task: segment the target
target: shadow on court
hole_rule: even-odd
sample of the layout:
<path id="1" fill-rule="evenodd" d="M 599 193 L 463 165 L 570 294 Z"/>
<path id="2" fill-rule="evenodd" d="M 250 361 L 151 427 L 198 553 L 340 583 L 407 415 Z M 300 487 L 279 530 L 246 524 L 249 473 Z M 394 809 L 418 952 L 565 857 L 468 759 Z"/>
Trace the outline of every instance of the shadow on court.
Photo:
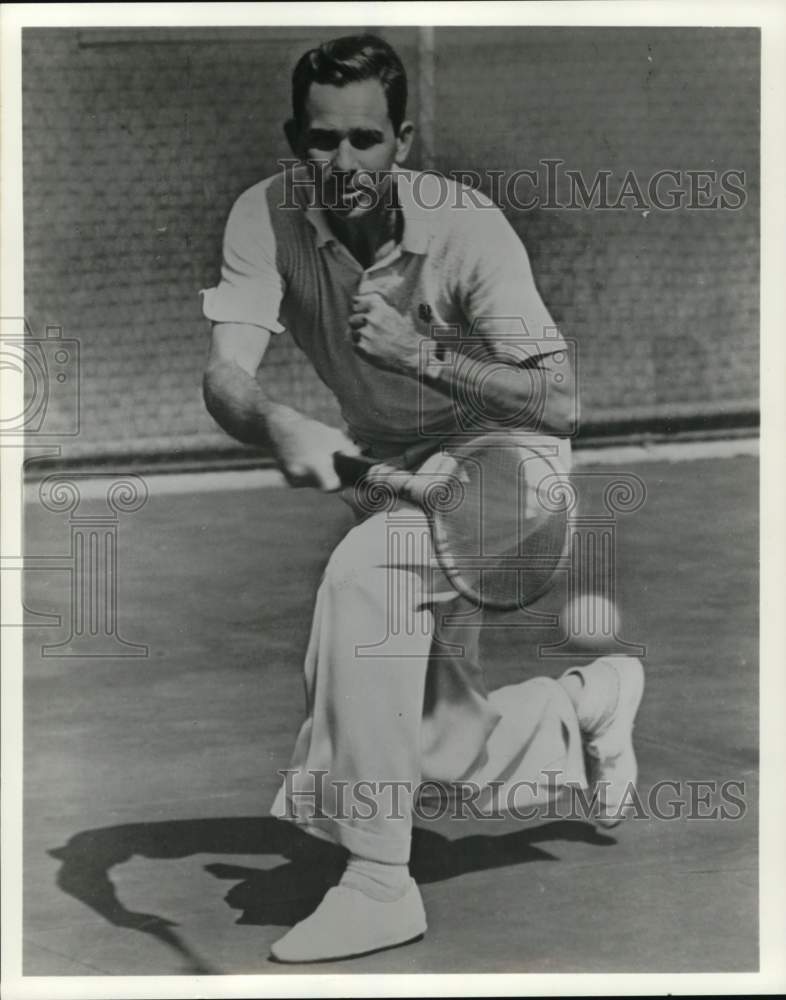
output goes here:
<path id="1" fill-rule="evenodd" d="M 216 878 L 237 883 L 225 895 L 228 905 L 239 912 L 238 924 L 290 926 L 312 912 L 328 888 L 339 880 L 346 859 L 342 850 L 313 840 L 288 823 L 274 818 L 239 817 L 222 819 L 196 819 L 119 825 L 77 833 L 65 846 L 47 852 L 62 863 L 57 876 L 57 886 L 113 924 L 152 935 L 182 954 L 185 946 L 172 929 L 176 924 L 162 917 L 128 910 L 119 897 L 109 875 L 112 869 L 136 856 L 151 859 L 177 859 L 199 854 L 281 854 L 288 862 L 272 869 L 259 870 L 235 864 L 216 862 L 204 867 Z M 589 823 L 556 821 L 534 828 L 497 836 L 475 835 L 452 840 L 430 830 L 416 829 L 413 835 L 412 875 L 423 885 L 474 872 L 556 858 L 540 846 L 554 840 L 579 841 L 600 846 L 613 844 L 615 839 L 598 833 Z"/>

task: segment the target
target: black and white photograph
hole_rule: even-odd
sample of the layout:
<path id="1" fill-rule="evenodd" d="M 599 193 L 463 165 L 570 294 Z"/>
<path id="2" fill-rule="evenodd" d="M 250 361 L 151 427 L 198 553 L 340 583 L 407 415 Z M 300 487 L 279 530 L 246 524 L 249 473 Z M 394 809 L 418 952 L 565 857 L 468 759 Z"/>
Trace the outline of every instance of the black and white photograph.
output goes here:
<path id="1" fill-rule="evenodd" d="M 774 993 L 786 988 L 783 948 L 783 803 L 783 667 L 768 668 L 784 594 L 770 585 L 770 560 L 782 567 L 783 199 L 782 87 L 786 10 L 776 3 L 696 5 L 616 4 L 427 4 L 223 4 L 9 5 L 3 12 L 3 275 L 0 341 L 3 491 L 3 989 L 8 1000 L 26 997 Z"/>

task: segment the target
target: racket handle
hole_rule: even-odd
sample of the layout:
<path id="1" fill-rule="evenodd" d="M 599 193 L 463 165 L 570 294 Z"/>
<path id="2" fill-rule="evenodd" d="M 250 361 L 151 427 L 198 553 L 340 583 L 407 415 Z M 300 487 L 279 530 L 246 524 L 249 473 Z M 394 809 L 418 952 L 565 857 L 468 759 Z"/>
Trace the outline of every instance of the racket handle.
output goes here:
<path id="1" fill-rule="evenodd" d="M 333 455 L 333 462 L 335 470 L 343 486 L 355 486 L 369 470 L 377 463 L 369 457 L 356 455 L 349 455 L 336 451 Z"/>

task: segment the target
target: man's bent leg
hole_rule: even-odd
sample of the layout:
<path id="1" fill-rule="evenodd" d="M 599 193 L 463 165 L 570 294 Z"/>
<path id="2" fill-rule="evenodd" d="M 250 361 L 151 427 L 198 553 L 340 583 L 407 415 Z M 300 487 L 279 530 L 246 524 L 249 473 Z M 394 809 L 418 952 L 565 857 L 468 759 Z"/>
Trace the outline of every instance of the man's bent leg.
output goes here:
<path id="1" fill-rule="evenodd" d="M 431 579 L 428 527 L 422 512 L 406 507 L 392 516 L 376 515 L 352 530 L 332 555 L 320 587 L 306 660 L 307 718 L 299 734 L 291 768 L 273 806 L 274 814 L 297 821 L 306 831 L 334 840 L 350 850 L 349 864 L 339 886 L 330 890 L 316 911 L 273 945 L 273 956 L 283 962 L 304 962 L 352 955 L 404 943 L 423 934 L 427 926 L 419 892 L 408 871 L 413 796 L 421 775 L 421 731 L 426 673 L 432 644 L 433 617 L 425 602 L 435 597 Z M 481 697 L 468 698 L 463 716 L 469 732 L 474 729 L 479 747 L 496 718 Z"/>
<path id="2" fill-rule="evenodd" d="M 432 646 L 433 614 L 428 604 L 455 597 L 437 573 L 432 580 L 430 539 L 426 519 L 418 509 L 403 506 L 395 512 L 373 516 L 351 530 L 332 555 L 319 588 L 305 666 L 308 715 L 297 740 L 292 763 L 273 806 L 273 814 L 293 820 L 309 832 L 340 843 L 357 856 L 373 861 L 403 864 L 409 860 L 412 797 L 420 781 L 423 741 L 430 739 L 423 727 L 424 689 Z M 452 720 L 461 727 L 461 751 L 468 762 L 476 757 L 498 717 L 478 685 L 474 687 L 459 674 L 438 700 L 450 702 Z M 433 651 L 439 657 L 454 648 L 440 647 Z"/>
<path id="3" fill-rule="evenodd" d="M 463 647 L 463 656 L 432 656 L 427 679 L 423 726 L 423 777 L 429 779 L 426 792 L 436 784 L 464 783 L 478 789 L 472 803 L 477 812 L 521 807 L 525 801 L 545 802 L 566 785 L 586 785 L 581 733 L 575 707 L 563 686 L 551 678 L 537 677 L 487 693 L 483 674 L 476 660 L 482 619 L 461 597 L 449 604 L 435 607 L 435 649 Z M 482 710 L 488 728 L 482 739 L 463 724 L 463 715 L 474 699 Z"/>

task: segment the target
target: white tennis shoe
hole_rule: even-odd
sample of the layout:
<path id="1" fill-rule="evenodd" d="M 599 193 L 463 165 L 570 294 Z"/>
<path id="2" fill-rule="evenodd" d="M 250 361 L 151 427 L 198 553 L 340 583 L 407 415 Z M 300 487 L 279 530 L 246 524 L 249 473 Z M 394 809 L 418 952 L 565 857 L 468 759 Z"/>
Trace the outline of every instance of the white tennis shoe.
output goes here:
<path id="1" fill-rule="evenodd" d="M 621 656 L 608 656 L 597 660 L 586 667 L 569 670 L 565 674 L 578 673 L 584 678 L 584 688 L 577 709 L 590 791 L 598 793 L 599 813 L 593 819 L 597 826 L 611 829 L 623 820 L 630 804 L 626 800 L 635 786 L 638 774 L 637 763 L 633 743 L 633 728 L 644 690 L 644 672 L 642 664 L 637 658 Z M 593 679 L 601 690 L 607 691 L 610 678 L 616 678 L 616 697 L 606 698 L 599 705 L 593 689 Z M 601 682 L 600 671 L 606 672 Z"/>
<path id="2" fill-rule="evenodd" d="M 427 928 L 425 912 L 419 890 L 414 880 L 410 878 L 410 883 L 404 895 L 394 901 L 381 901 L 373 899 L 359 890 L 339 885 L 329 890 L 313 914 L 297 924 L 271 947 L 271 954 L 276 961 L 287 963 L 306 963 L 351 958 L 412 942 L 422 937 Z"/>

